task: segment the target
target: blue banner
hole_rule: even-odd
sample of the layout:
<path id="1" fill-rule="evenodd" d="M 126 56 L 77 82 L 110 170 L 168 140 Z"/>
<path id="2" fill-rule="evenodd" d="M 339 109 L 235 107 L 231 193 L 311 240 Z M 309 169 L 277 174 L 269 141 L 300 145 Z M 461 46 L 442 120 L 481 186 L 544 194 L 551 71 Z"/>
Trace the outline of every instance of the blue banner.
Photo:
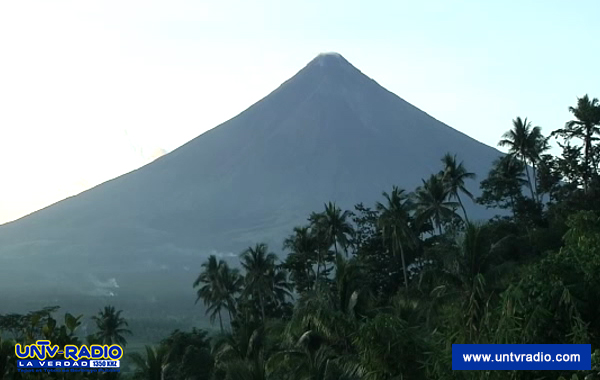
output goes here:
<path id="1" fill-rule="evenodd" d="M 591 370 L 591 344 L 452 344 L 452 370 Z"/>

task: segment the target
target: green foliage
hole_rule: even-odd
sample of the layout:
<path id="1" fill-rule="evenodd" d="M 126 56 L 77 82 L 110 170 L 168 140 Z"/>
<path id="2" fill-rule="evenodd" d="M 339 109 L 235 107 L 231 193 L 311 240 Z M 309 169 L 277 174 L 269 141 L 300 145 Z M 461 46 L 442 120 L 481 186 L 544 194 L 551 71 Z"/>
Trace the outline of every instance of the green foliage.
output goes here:
<path id="1" fill-rule="evenodd" d="M 363 287 L 381 303 L 385 303 L 391 296 L 395 294 L 398 288 L 403 282 L 403 267 L 400 258 L 387 248 L 383 238 L 383 232 L 380 227 L 379 222 L 380 213 L 376 211 L 359 204 L 355 206 L 356 213 L 353 219 L 356 226 L 355 231 L 355 256 L 361 266 L 363 275 L 362 281 Z M 413 251 L 407 248 L 406 256 L 411 260 Z"/>
<path id="2" fill-rule="evenodd" d="M 424 354 L 428 349 L 425 341 L 426 335 L 420 326 L 412 326 L 406 321 L 396 316 L 381 313 L 362 325 L 354 340 L 361 361 L 367 373 L 366 379 L 413 378 L 423 378 L 423 366 Z"/>
<path id="3" fill-rule="evenodd" d="M 542 154 L 549 149 L 547 139 L 542 135 L 540 127 L 532 127 L 530 122 L 525 118 L 524 120 L 518 117 L 513 122 L 513 129 L 504 134 L 498 145 L 502 146 L 509 147 L 509 153 L 512 157 L 517 159 L 524 163 L 523 167 L 527 178 L 527 183 L 531 193 L 531 200 L 538 203 L 539 199 L 537 192 L 536 175 L 536 168 L 539 164 Z M 528 164 L 531 164 L 533 172 L 531 176 Z"/>
<path id="4" fill-rule="evenodd" d="M 423 185 L 416 190 L 416 200 L 415 204 L 417 213 L 417 222 L 422 225 L 425 221 L 429 221 L 438 228 L 440 236 L 443 233 L 442 230 L 443 225 L 453 220 L 459 218 L 455 211 L 459 205 L 457 202 L 449 201 L 450 189 L 446 184 L 441 175 L 431 175 L 427 181 L 423 180 Z"/>
<path id="5" fill-rule="evenodd" d="M 122 310 L 117 311 L 113 306 L 106 306 L 105 308 L 92 318 L 95 322 L 98 330 L 96 336 L 101 343 L 109 345 L 117 344 L 124 348 L 127 344 L 127 342 L 124 335 L 131 335 L 132 333 L 129 329 L 125 328 L 128 326 L 128 322 L 121 316 Z"/>
<path id="6" fill-rule="evenodd" d="M 521 161 L 517 160 L 510 156 L 504 156 L 496 161 L 487 178 L 481 182 L 482 195 L 478 198 L 478 202 L 485 206 L 506 209 L 511 208 L 514 217 L 517 211 L 517 202 L 523 197 L 522 188 L 527 182 L 523 174 L 525 166 Z"/>
<path id="7" fill-rule="evenodd" d="M 564 146 L 567 150 L 571 149 L 570 154 L 571 158 L 578 162 L 581 150 L 576 151 L 578 154 L 574 156 L 570 143 L 572 139 L 578 139 L 582 141 L 583 147 L 583 158 L 581 164 L 575 163 L 582 180 L 586 194 L 590 189 L 590 184 L 598 175 L 597 146 L 593 145 L 598 141 L 598 136 L 600 133 L 600 104 L 597 98 L 590 99 L 587 94 L 582 97 L 577 99 L 577 105 L 568 109 L 573 114 L 575 120 L 568 121 L 563 129 L 556 130 L 551 135 L 563 138 L 566 143 Z"/>
<path id="8" fill-rule="evenodd" d="M 247 302 L 249 300 L 259 307 L 261 321 L 264 323 L 267 317 L 267 309 L 269 304 L 273 308 L 285 307 L 286 299 L 291 296 L 291 286 L 287 280 L 287 273 L 280 267 L 276 265 L 276 256 L 268 250 L 267 244 L 257 244 L 254 248 L 250 247 L 241 254 L 241 265 L 246 271 L 244 288 L 242 295 Z"/>
<path id="9" fill-rule="evenodd" d="M 203 270 L 193 284 L 193 288 L 198 288 L 196 302 L 201 299 L 207 307 L 206 313 L 210 315 L 211 324 L 218 317 L 221 331 L 224 330 L 222 318 L 222 310 L 228 311 L 230 322 L 237 311 L 237 304 L 236 297 L 241 292 L 242 284 L 244 280 L 237 269 L 231 269 L 225 261 L 221 260 L 217 261 L 216 256 L 211 255 L 206 262 L 202 264 Z"/>
<path id="10" fill-rule="evenodd" d="M 462 201 L 459 194 L 462 193 L 472 200 L 474 199 L 473 194 L 466 188 L 465 180 L 471 179 L 475 179 L 476 175 L 473 173 L 468 171 L 462 162 L 458 162 L 456 156 L 448 153 L 441 159 L 444 166 L 443 170 L 440 174 L 443 182 L 448 192 L 449 199 L 456 199 L 458 202 L 463 212 L 466 223 L 469 221 Z"/>
<path id="11" fill-rule="evenodd" d="M 325 205 L 325 210 L 316 221 L 317 227 L 324 231 L 324 235 L 328 245 L 333 244 L 335 254 L 338 255 L 338 244 L 348 256 L 348 249 L 354 230 L 348 219 L 350 219 L 350 211 L 343 211 L 333 203 L 330 202 Z"/>
<path id="12" fill-rule="evenodd" d="M 214 359 L 211 352 L 210 340 L 206 331 L 194 329 L 190 332 L 174 331 L 171 336 L 162 341 L 160 345 L 166 348 L 167 352 L 165 360 L 167 364 L 163 370 L 164 374 L 163 380 L 175 380 L 179 379 L 200 380 L 207 380 L 211 379 L 214 365 Z"/>
<path id="13" fill-rule="evenodd" d="M 145 355 L 138 353 L 131 354 L 130 359 L 136 368 L 134 379 L 145 380 L 163 380 L 167 364 L 168 347 L 160 346 L 156 348 L 145 346 Z"/>
<path id="14" fill-rule="evenodd" d="M 293 234 L 284 241 L 284 249 L 290 250 L 282 266 L 286 270 L 290 273 L 290 278 L 294 285 L 295 289 L 298 293 L 302 293 L 312 290 L 318 281 L 317 277 L 317 273 L 314 268 L 318 261 L 318 243 L 314 235 L 309 227 L 296 227 Z"/>
<path id="15" fill-rule="evenodd" d="M 404 286 L 408 289 L 408 280 L 407 267 L 405 255 L 405 247 L 414 245 L 415 237 L 410 225 L 412 221 L 411 211 L 414 209 L 414 205 L 406 194 L 405 190 L 393 187 L 391 194 L 384 192 L 383 195 L 386 200 L 385 204 L 378 202 L 376 206 L 380 216 L 378 224 L 381 229 L 384 244 L 391 247 L 394 256 L 400 254 L 404 279 Z"/>

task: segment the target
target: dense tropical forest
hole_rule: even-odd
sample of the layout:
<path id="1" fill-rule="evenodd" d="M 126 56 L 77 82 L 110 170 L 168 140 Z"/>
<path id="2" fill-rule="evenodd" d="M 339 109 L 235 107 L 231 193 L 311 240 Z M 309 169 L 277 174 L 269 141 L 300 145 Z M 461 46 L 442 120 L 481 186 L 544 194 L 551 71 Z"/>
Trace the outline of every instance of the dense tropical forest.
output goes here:
<path id="1" fill-rule="evenodd" d="M 0 379 L 87 379 L 100 378 L 240 380 L 245 379 L 319 380 L 336 379 L 594 379 L 600 371 L 596 352 L 592 356 L 592 371 L 563 373 L 547 371 L 451 371 L 452 343 L 591 343 L 593 351 L 600 346 L 600 103 L 586 95 L 569 109 L 574 119 L 547 135 L 526 119 L 517 118 L 498 143 L 509 152 L 498 159 L 486 178 L 477 179 L 454 152 L 441 157 L 439 172 L 429 177 L 413 192 L 398 188 L 388 189 L 376 205 L 357 204 L 353 210 L 343 211 L 332 202 L 308 217 L 306 225 L 296 227 L 282 244 L 286 259 L 282 261 L 263 243 L 241 252 L 239 269 L 211 255 L 201 266 L 201 272 L 193 285 L 199 302 L 203 302 L 215 330 L 175 331 L 160 343 L 126 357 L 134 374 L 23 374 L 15 371 L 14 342 L 31 343 L 43 336 L 58 345 L 102 342 L 127 346 L 128 326 L 120 311 L 108 306 L 93 318 L 98 331 L 84 339 L 76 334 L 82 318 L 67 313 L 57 321 L 55 307 L 20 315 L 12 314 L 0 316 Z M 485 206 L 503 211 L 500 215 L 483 223 L 471 220 L 464 204 L 468 197 Z M 551 155 L 550 141 L 555 141 L 561 154 Z M 481 196 L 475 199 L 471 191 L 480 183 Z"/>

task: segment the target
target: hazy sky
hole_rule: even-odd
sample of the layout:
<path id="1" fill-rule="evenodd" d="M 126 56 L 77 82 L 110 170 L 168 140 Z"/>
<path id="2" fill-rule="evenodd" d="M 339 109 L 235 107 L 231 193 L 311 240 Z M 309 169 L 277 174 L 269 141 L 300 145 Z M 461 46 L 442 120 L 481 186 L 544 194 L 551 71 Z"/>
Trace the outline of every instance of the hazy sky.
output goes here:
<path id="1" fill-rule="evenodd" d="M 600 22 L 600 1 L 480 1 L 358 1 L 302 0 L 209 1 L 47 0 L 0 0 L 0 223 L 14 219 L 138 167 L 241 112 L 289 78 L 321 51 L 336 51 L 383 86 L 438 119 L 493 147 L 515 116 L 528 117 L 546 131 L 562 126 L 570 116 L 566 109 L 585 93 L 600 98 Z"/>

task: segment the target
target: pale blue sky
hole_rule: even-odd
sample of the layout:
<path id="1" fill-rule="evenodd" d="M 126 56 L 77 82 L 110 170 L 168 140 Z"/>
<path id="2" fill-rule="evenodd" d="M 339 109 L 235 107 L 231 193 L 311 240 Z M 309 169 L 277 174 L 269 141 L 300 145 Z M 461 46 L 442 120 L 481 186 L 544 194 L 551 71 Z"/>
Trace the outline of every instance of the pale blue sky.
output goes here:
<path id="1" fill-rule="evenodd" d="M 1 0 L 0 7 L 0 155 L 2 182 L 0 189 L 0 222 L 9 221 L 142 165 L 164 152 L 174 149 L 208 129 L 236 115 L 289 78 L 320 52 L 336 51 L 383 86 L 447 124 L 493 147 L 515 116 L 528 117 L 547 132 L 563 125 L 570 116 L 566 109 L 585 93 L 600 98 L 599 1 L 259 1 L 162 1 L 94 0 L 53 1 Z"/>

